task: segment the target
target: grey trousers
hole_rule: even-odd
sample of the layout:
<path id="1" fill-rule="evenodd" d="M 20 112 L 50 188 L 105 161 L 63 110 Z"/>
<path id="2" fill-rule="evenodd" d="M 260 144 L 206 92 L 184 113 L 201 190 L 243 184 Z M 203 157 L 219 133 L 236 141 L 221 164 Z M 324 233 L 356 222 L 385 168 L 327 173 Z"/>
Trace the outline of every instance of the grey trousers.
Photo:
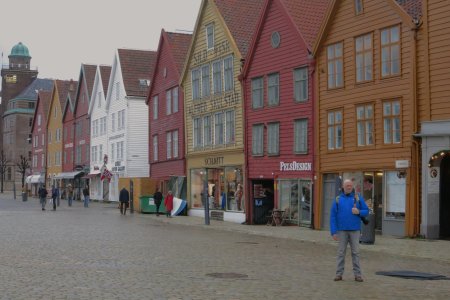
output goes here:
<path id="1" fill-rule="evenodd" d="M 353 267 L 353 271 L 355 276 L 361 276 L 361 271 L 359 259 L 359 248 L 360 230 L 356 231 L 338 231 L 339 243 L 338 251 L 337 256 L 337 268 L 336 275 L 342 276 L 344 272 L 346 251 L 348 242 L 350 244 L 352 259 Z"/>

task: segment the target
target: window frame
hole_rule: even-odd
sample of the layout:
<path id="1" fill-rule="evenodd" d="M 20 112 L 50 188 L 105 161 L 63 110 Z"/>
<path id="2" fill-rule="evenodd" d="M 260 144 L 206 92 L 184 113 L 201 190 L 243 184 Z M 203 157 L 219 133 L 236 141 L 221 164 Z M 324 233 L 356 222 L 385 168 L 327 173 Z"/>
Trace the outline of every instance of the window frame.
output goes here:
<path id="1" fill-rule="evenodd" d="M 360 15 L 364 13 L 364 5 L 363 0 L 354 0 L 354 9 L 355 15 Z"/>
<path id="2" fill-rule="evenodd" d="M 383 131 L 383 145 L 388 146 L 394 146 L 402 144 L 402 103 L 401 99 L 390 99 L 382 101 L 382 117 L 383 123 L 382 121 Z M 390 120 L 390 126 L 389 130 L 390 138 L 389 142 L 386 142 L 386 131 L 385 122 L 386 118 Z M 394 119 L 398 119 L 398 135 L 399 139 L 398 142 L 394 142 L 395 130 L 393 125 L 395 124 Z M 393 115 L 393 104 L 398 102 L 399 109 L 397 114 Z M 388 115 L 385 114 L 385 104 L 390 103 L 390 114 Z"/>
<path id="3" fill-rule="evenodd" d="M 294 120 L 294 141 L 293 150 L 295 154 L 308 154 L 308 118 L 300 118 Z M 300 132 L 299 133 L 297 124 L 301 122 L 305 123 L 304 127 L 305 131 L 304 132 Z M 303 144 L 301 140 L 304 140 L 304 149 L 299 149 L 302 147 L 298 146 Z M 300 136 L 303 135 L 305 136 Z"/>
<path id="4" fill-rule="evenodd" d="M 374 79 L 374 38 L 373 31 L 368 33 L 364 34 L 354 37 L 354 50 L 355 56 L 354 55 L 355 62 L 354 60 L 355 68 L 355 82 L 358 84 L 369 82 L 372 82 Z M 370 74 L 371 78 L 367 80 L 366 73 L 367 68 L 365 58 L 366 60 L 366 54 L 370 54 L 371 63 L 370 70 Z M 365 47 L 366 45 L 366 38 L 369 34 L 370 37 L 371 48 L 367 51 Z M 357 40 L 362 38 L 362 51 L 358 51 L 357 46 Z M 362 67 L 358 68 L 358 55 L 362 55 Z M 362 68 L 362 79 L 358 81 L 358 70 Z"/>
<path id="5" fill-rule="evenodd" d="M 344 112 L 343 108 L 339 108 L 335 109 L 329 110 L 328 109 L 326 117 L 327 131 L 327 150 L 335 152 L 336 151 L 342 151 L 344 148 L 343 142 L 344 140 L 344 126 L 343 122 L 344 118 L 343 112 Z M 340 147 L 337 147 L 338 130 L 339 124 L 341 129 Z M 333 128 L 333 146 L 334 147 L 330 148 L 330 129 Z M 340 113 L 340 117 L 341 121 L 338 123 L 336 123 L 336 113 Z M 330 124 L 330 117 L 329 119 L 331 112 L 333 115 L 333 122 L 334 123 Z"/>
<path id="6" fill-rule="evenodd" d="M 280 105 L 280 74 L 279 72 L 275 72 L 267 75 L 267 95 L 268 105 L 269 107 L 278 106 Z M 271 88 L 275 89 L 275 93 L 276 95 L 275 99 L 271 99 Z M 271 83 L 271 79 L 274 79 L 272 78 L 276 78 L 276 83 Z"/>
<path id="7" fill-rule="evenodd" d="M 356 133 L 356 143 L 357 147 L 362 148 L 372 147 L 375 146 L 375 105 L 371 102 L 367 103 L 362 103 L 355 105 Z M 370 145 L 368 142 L 368 135 L 367 124 L 371 121 L 371 128 L 372 142 Z M 371 107 L 372 114 L 370 118 L 367 115 L 367 107 Z M 363 107 L 363 114 L 362 118 L 360 118 L 358 109 Z M 360 123 L 362 123 L 363 132 L 360 135 Z M 362 145 L 360 142 L 360 137 L 361 135 L 364 142 Z"/>
<path id="8" fill-rule="evenodd" d="M 335 89 L 344 88 L 345 84 L 344 57 L 344 43 L 345 42 L 341 41 L 327 46 L 326 48 L 327 54 L 326 52 L 327 64 L 327 88 L 330 90 Z M 337 72 L 337 65 L 336 63 L 340 61 L 341 63 L 342 73 L 342 84 L 340 85 L 337 84 L 337 74 L 341 74 Z M 330 86 L 330 63 L 334 64 L 333 65 L 334 75 L 334 81 L 332 86 Z M 336 46 L 337 46 L 340 45 L 341 47 L 341 55 L 337 57 L 336 54 Z M 329 52 L 330 47 L 333 47 L 333 57 L 331 58 L 330 59 Z"/>
<path id="9" fill-rule="evenodd" d="M 214 22 L 212 22 L 210 23 L 205 25 L 205 29 L 206 45 L 207 50 L 214 50 L 215 44 L 215 29 Z M 210 27 L 212 29 L 211 36 L 212 38 L 210 42 L 208 30 Z M 209 44 L 211 43 L 212 45 Z"/>
<path id="10" fill-rule="evenodd" d="M 400 24 L 390 26 L 386 27 L 379 30 L 379 34 L 380 38 L 379 41 L 380 57 L 379 61 L 380 73 L 380 78 L 383 79 L 399 76 L 401 76 L 402 72 L 402 49 L 401 45 L 402 37 L 402 29 Z M 392 70 L 393 66 L 391 57 L 392 51 L 392 47 L 398 44 L 398 73 L 393 73 Z M 389 66 L 389 72 L 387 75 L 383 75 L 383 50 L 388 47 L 389 49 L 389 60 L 388 58 Z M 394 28 L 398 28 L 398 42 L 392 42 L 391 37 L 391 30 Z M 389 30 L 389 42 L 383 46 L 382 36 L 384 30 Z"/>
<path id="11" fill-rule="evenodd" d="M 294 85 L 293 83 L 294 91 L 294 97 L 293 97 L 295 102 L 307 102 L 309 99 L 309 71 L 307 66 L 304 66 L 296 68 L 293 71 L 293 77 Z M 306 98 L 302 99 L 301 97 L 297 98 L 297 87 L 299 87 L 299 96 L 301 96 L 301 83 L 304 82 L 305 88 L 306 94 L 305 92 Z M 296 72 L 298 72 L 302 71 L 305 70 L 305 77 L 298 80 L 297 80 L 296 76 Z"/>
<path id="12" fill-rule="evenodd" d="M 267 155 L 270 156 L 279 156 L 280 154 L 280 149 L 279 145 L 280 137 L 280 122 L 269 122 L 267 125 Z M 276 126 L 276 136 L 277 138 L 275 143 L 275 141 L 271 141 L 271 130 L 272 126 Z M 270 151 L 272 151 L 272 147 L 276 149 L 275 153 Z"/>
<path id="13" fill-rule="evenodd" d="M 265 125 L 262 123 L 252 124 L 252 151 L 251 149 L 252 156 L 257 156 L 261 157 L 264 156 L 264 131 Z M 258 130 L 258 132 L 255 131 Z M 255 135 L 258 134 L 258 136 Z"/>
<path id="14" fill-rule="evenodd" d="M 232 55 L 225 57 L 223 60 L 223 82 L 224 80 L 223 86 L 224 84 L 223 89 L 225 92 L 232 91 L 234 88 L 234 59 L 233 55 Z M 228 70 L 226 67 L 226 63 L 229 59 L 230 67 Z M 227 86 L 227 82 L 229 86 L 228 88 Z"/>
<path id="15" fill-rule="evenodd" d="M 153 120 L 157 120 L 158 118 L 159 111 L 158 113 L 159 105 L 159 95 L 155 95 L 154 97 L 153 95 Z"/>
<path id="16" fill-rule="evenodd" d="M 259 109 L 264 108 L 264 77 L 262 76 L 258 76 L 260 77 L 255 77 L 251 79 L 251 91 L 252 109 Z M 261 104 L 257 106 L 255 106 L 255 98 L 254 98 L 256 89 L 257 90 L 260 91 L 260 96 L 257 104 Z M 260 80 L 261 85 L 256 88 L 255 88 L 254 84 L 258 81 L 259 82 Z"/>

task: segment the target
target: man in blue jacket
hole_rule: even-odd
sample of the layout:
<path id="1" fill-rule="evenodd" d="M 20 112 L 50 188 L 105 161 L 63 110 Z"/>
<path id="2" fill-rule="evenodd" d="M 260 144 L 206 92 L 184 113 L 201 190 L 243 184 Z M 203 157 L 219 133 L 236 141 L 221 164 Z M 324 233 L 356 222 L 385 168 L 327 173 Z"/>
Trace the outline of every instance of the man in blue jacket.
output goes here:
<path id="1" fill-rule="evenodd" d="M 339 241 L 339 244 L 337 258 L 337 268 L 335 281 L 341 281 L 344 272 L 346 251 L 348 242 L 350 245 L 352 255 L 353 269 L 355 281 L 362 282 L 363 280 L 359 260 L 359 244 L 361 225 L 361 217 L 367 216 L 369 212 L 368 208 L 361 195 L 355 193 L 353 186 L 353 182 L 350 180 L 344 180 L 343 187 L 341 194 L 334 201 L 331 209 L 330 224 L 331 234 L 334 240 Z"/>

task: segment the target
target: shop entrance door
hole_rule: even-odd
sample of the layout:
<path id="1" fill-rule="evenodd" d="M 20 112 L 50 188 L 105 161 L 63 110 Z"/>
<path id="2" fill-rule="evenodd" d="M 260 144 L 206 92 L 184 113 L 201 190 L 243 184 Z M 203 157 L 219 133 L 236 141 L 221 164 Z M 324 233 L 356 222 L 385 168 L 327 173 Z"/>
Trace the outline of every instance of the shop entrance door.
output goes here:
<path id="1" fill-rule="evenodd" d="M 322 208 L 321 229 L 329 229 L 331 208 L 337 194 L 338 190 L 340 186 L 340 182 L 338 174 L 324 174 L 323 179 L 322 204 Z"/>
<path id="2" fill-rule="evenodd" d="M 208 195 L 208 199 L 209 209 L 218 210 L 224 210 L 226 205 L 226 199 L 224 199 L 224 173 L 223 169 L 207 169 L 207 173 Z"/>
<path id="3" fill-rule="evenodd" d="M 440 237 L 446 239 L 450 238 L 450 156 L 446 155 L 442 160 L 440 166 L 441 175 L 440 176 L 440 212 L 439 216 L 440 230 Z"/>
<path id="4" fill-rule="evenodd" d="M 284 211 L 288 221 L 294 223 L 301 225 L 311 225 L 311 202 L 312 198 L 311 191 L 311 181 L 307 180 L 296 180 L 280 180 L 279 184 L 280 186 L 280 201 L 279 208 Z"/>

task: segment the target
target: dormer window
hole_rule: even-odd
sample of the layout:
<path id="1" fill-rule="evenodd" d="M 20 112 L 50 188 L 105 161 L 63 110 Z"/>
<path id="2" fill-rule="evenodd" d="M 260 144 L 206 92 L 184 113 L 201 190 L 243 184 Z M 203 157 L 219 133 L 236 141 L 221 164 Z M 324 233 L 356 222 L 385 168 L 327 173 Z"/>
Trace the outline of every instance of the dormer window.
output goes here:
<path id="1" fill-rule="evenodd" d="M 363 13 L 363 0 L 355 0 L 354 4 L 355 6 L 355 15 L 358 15 Z"/>
<path id="2" fill-rule="evenodd" d="M 139 83 L 140 87 L 148 87 L 150 84 L 150 80 L 146 79 L 139 79 Z"/>
<path id="3" fill-rule="evenodd" d="M 214 24 L 212 23 L 207 25 L 206 26 L 206 37 L 207 49 L 209 50 L 214 49 Z"/>

